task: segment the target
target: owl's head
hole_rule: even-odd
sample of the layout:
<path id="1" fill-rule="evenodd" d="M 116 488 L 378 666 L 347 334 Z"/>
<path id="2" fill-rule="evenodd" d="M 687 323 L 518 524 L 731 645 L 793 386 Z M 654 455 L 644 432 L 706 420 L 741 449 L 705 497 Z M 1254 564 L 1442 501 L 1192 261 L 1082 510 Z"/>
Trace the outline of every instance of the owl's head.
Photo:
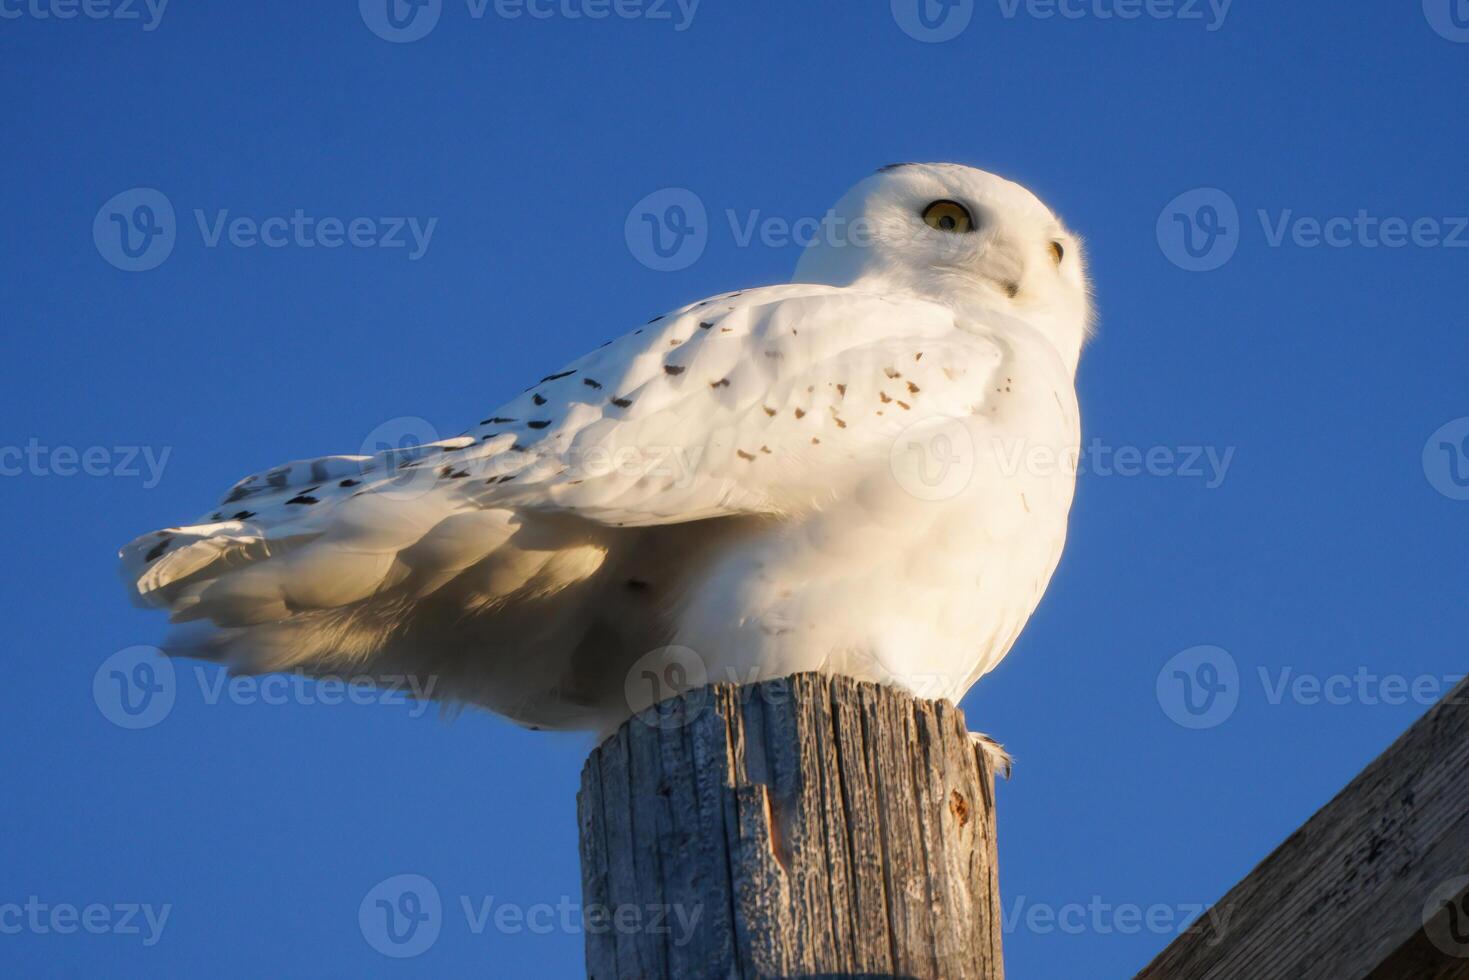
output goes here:
<path id="1" fill-rule="evenodd" d="M 1090 328 L 1091 302 L 1081 243 L 1034 194 L 1022 186 L 985 171 L 954 164 L 900 164 L 884 168 L 854 187 L 836 204 L 827 227 L 839 233 L 820 235 L 803 253 L 794 278 L 798 282 L 870 286 L 875 289 L 905 292 L 979 315 L 995 312 L 1009 313 L 1045 332 L 1062 353 L 1074 357 Z"/>

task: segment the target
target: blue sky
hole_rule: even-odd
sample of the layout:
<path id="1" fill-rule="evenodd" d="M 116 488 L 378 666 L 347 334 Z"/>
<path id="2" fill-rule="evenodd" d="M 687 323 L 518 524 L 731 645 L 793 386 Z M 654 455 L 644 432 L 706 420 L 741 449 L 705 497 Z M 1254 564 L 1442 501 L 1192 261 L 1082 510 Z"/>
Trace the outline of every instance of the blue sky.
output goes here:
<path id="1" fill-rule="evenodd" d="M 166 4 L 0 0 L 0 267 L 7 355 L 0 363 L 0 529 L 12 682 L 0 695 L 0 962 L 8 975 L 571 976 L 581 968 L 581 935 L 560 915 L 482 921 L 478 912 L 579 903 L 574 797 L 585 739 L 531 734 L 474 711 L 455 719 L 306 686 L 228 689 L 214 669 L 178 662 L 166 711 L 140 721 L 108 701 L 107 658 L 160 637 L 162 622 L 127 605 L 113 571 L 115 548 L 136 534 L 196 516 L 240 476 L 287 459 L 356 449 L 376 427 L 409 416 L 452 434 L 551 369 L 655 313 L 718 291 L 787 279 L 799 249 L 778 242 L 782 225 L 822 214 L 849 184 L 891 161 L 952 160 L 1000 171 L 1033 187 L 1087 238 L 1101 322 L 1078 377 L 1088 444 L 1067 554 L 1045 600 L 1008 660 L 964 700 L 971 725 L 1004 739 L 1020 764 L 998 795 L 1008 963 L 1014 977 L 1128 976 L 1171 940 L 1173 927 L 1138 927 L 1129 907 L 1170 923 L 1218 897 L 1420 715 L 1464 666 L 1469 468 L 1465 82 L 1469 82 L 1469 11 L 1443 2 L 1132 4 L 1127 0 L 978 0 L 922 17 L 909 0 L 609 5 L 573 0 L 522 7 L 448 0 L 392 23 L 379 3 Z M 382 956 L 358 916 L 382 881 L 422 874 L 441 897 L 438 937 L 412 958 Z M 702 208 L 691 250 L 662 262 L 628 219 L 641 200 L 684 188 Z"/>

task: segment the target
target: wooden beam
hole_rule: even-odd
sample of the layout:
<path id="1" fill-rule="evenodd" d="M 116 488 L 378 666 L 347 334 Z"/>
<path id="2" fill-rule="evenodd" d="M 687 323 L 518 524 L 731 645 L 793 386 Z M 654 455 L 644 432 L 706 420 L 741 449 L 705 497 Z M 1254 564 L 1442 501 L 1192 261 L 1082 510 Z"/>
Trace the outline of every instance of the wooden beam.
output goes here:
<path id="1" fill-rule="evenodd" d="M 1002 978 L 992 772 L 953 704 L 924 701 L 893 688 L 814 674 L 740 687 L 720 683 L 663 703 L 631 720 L 592 753 L 584 768 L 578 801 L 585 909 L 587 973 L 596 979 L 872 975 L 924 978 Z"/>
<path id="2" fill-rule="evenodd" d="M 1388 980 L 1469 978 L 1469 805 L 1469 679 L 1465 679 L 1220 901 L 1224 933 L 1216 934 L 1215 917 L 1203 917 L 1138 975 L 1139 980 L 1290 977 L 1296 980 Z"/>

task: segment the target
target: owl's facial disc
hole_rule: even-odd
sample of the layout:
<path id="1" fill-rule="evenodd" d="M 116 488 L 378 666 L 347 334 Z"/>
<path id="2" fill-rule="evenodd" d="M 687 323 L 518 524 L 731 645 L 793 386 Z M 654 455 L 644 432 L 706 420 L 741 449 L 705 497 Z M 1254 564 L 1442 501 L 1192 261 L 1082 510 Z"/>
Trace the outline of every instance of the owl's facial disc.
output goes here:
<path id="1" fill-rule="evenodd" d="M 1066 259 L 1070 237 L 1047 212 L 1039 224 L 1050 229 L 1049 236 L 1029 234 L 1028 215 L 1004 212 L 994 204 L 969 203 L 964 199 L 943 198 L 926 203 L 915 215 L 926 228 L 913 230 L 918 242 L 930 237 L 927 252 L 935 267 L 962 275 L 967 271 L 1009 300 L 1016 300 L 1024 287 L 1039 278 L 1035 285 L 1043 289 L 1054 285 Z"/>
<path id="2" fill-rule="evenodd" d="M 797 281 L 901 291 L 934 300 L 981 317 L 989 309 L 1024 318 L 1055 334 L 1059 345 L 1069 348 L 1085 335 L 1090 319 L 1090 302 L 1080 243 L 1036 196 L 1022 186 L 987 172 L 955 164 L 906 164 L 885 168 L 852 188 L 833 209 L 838 218 L 867 232 L 863 245 L 814 241 L 803 255 L 796 272 Z"/>

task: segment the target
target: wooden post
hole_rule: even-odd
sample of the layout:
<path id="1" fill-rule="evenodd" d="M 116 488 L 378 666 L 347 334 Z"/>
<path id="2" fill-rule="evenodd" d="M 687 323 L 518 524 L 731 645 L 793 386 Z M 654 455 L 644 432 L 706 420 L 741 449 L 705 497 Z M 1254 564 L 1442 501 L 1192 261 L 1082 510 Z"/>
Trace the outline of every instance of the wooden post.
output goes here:
<path id="1" fill-rule="evenodd" d="M 1138 975 L 1138 980 L 1224 980 L 1235 977 L 1286 977 L 1305 980 L 1464 980 L 1469 977 L 1469 681 L 1465 679 L 1217 903 L 1228 915 L 1202 917 Z"/>
<path id="2" fill-rule="evenodd" d="M 969 739 L 961 712 L 948 702 L 926 702 L 899 690 L 840 677 L 800 674 L 744 687 L 719 683 L 663 703 L 630 720 L 590 755 L 578 798 L 588 976 L 594 978 L 770 977 L 854 975 L 926 978 L 1003 978 L 992 771 L 983 752 Z"/>

